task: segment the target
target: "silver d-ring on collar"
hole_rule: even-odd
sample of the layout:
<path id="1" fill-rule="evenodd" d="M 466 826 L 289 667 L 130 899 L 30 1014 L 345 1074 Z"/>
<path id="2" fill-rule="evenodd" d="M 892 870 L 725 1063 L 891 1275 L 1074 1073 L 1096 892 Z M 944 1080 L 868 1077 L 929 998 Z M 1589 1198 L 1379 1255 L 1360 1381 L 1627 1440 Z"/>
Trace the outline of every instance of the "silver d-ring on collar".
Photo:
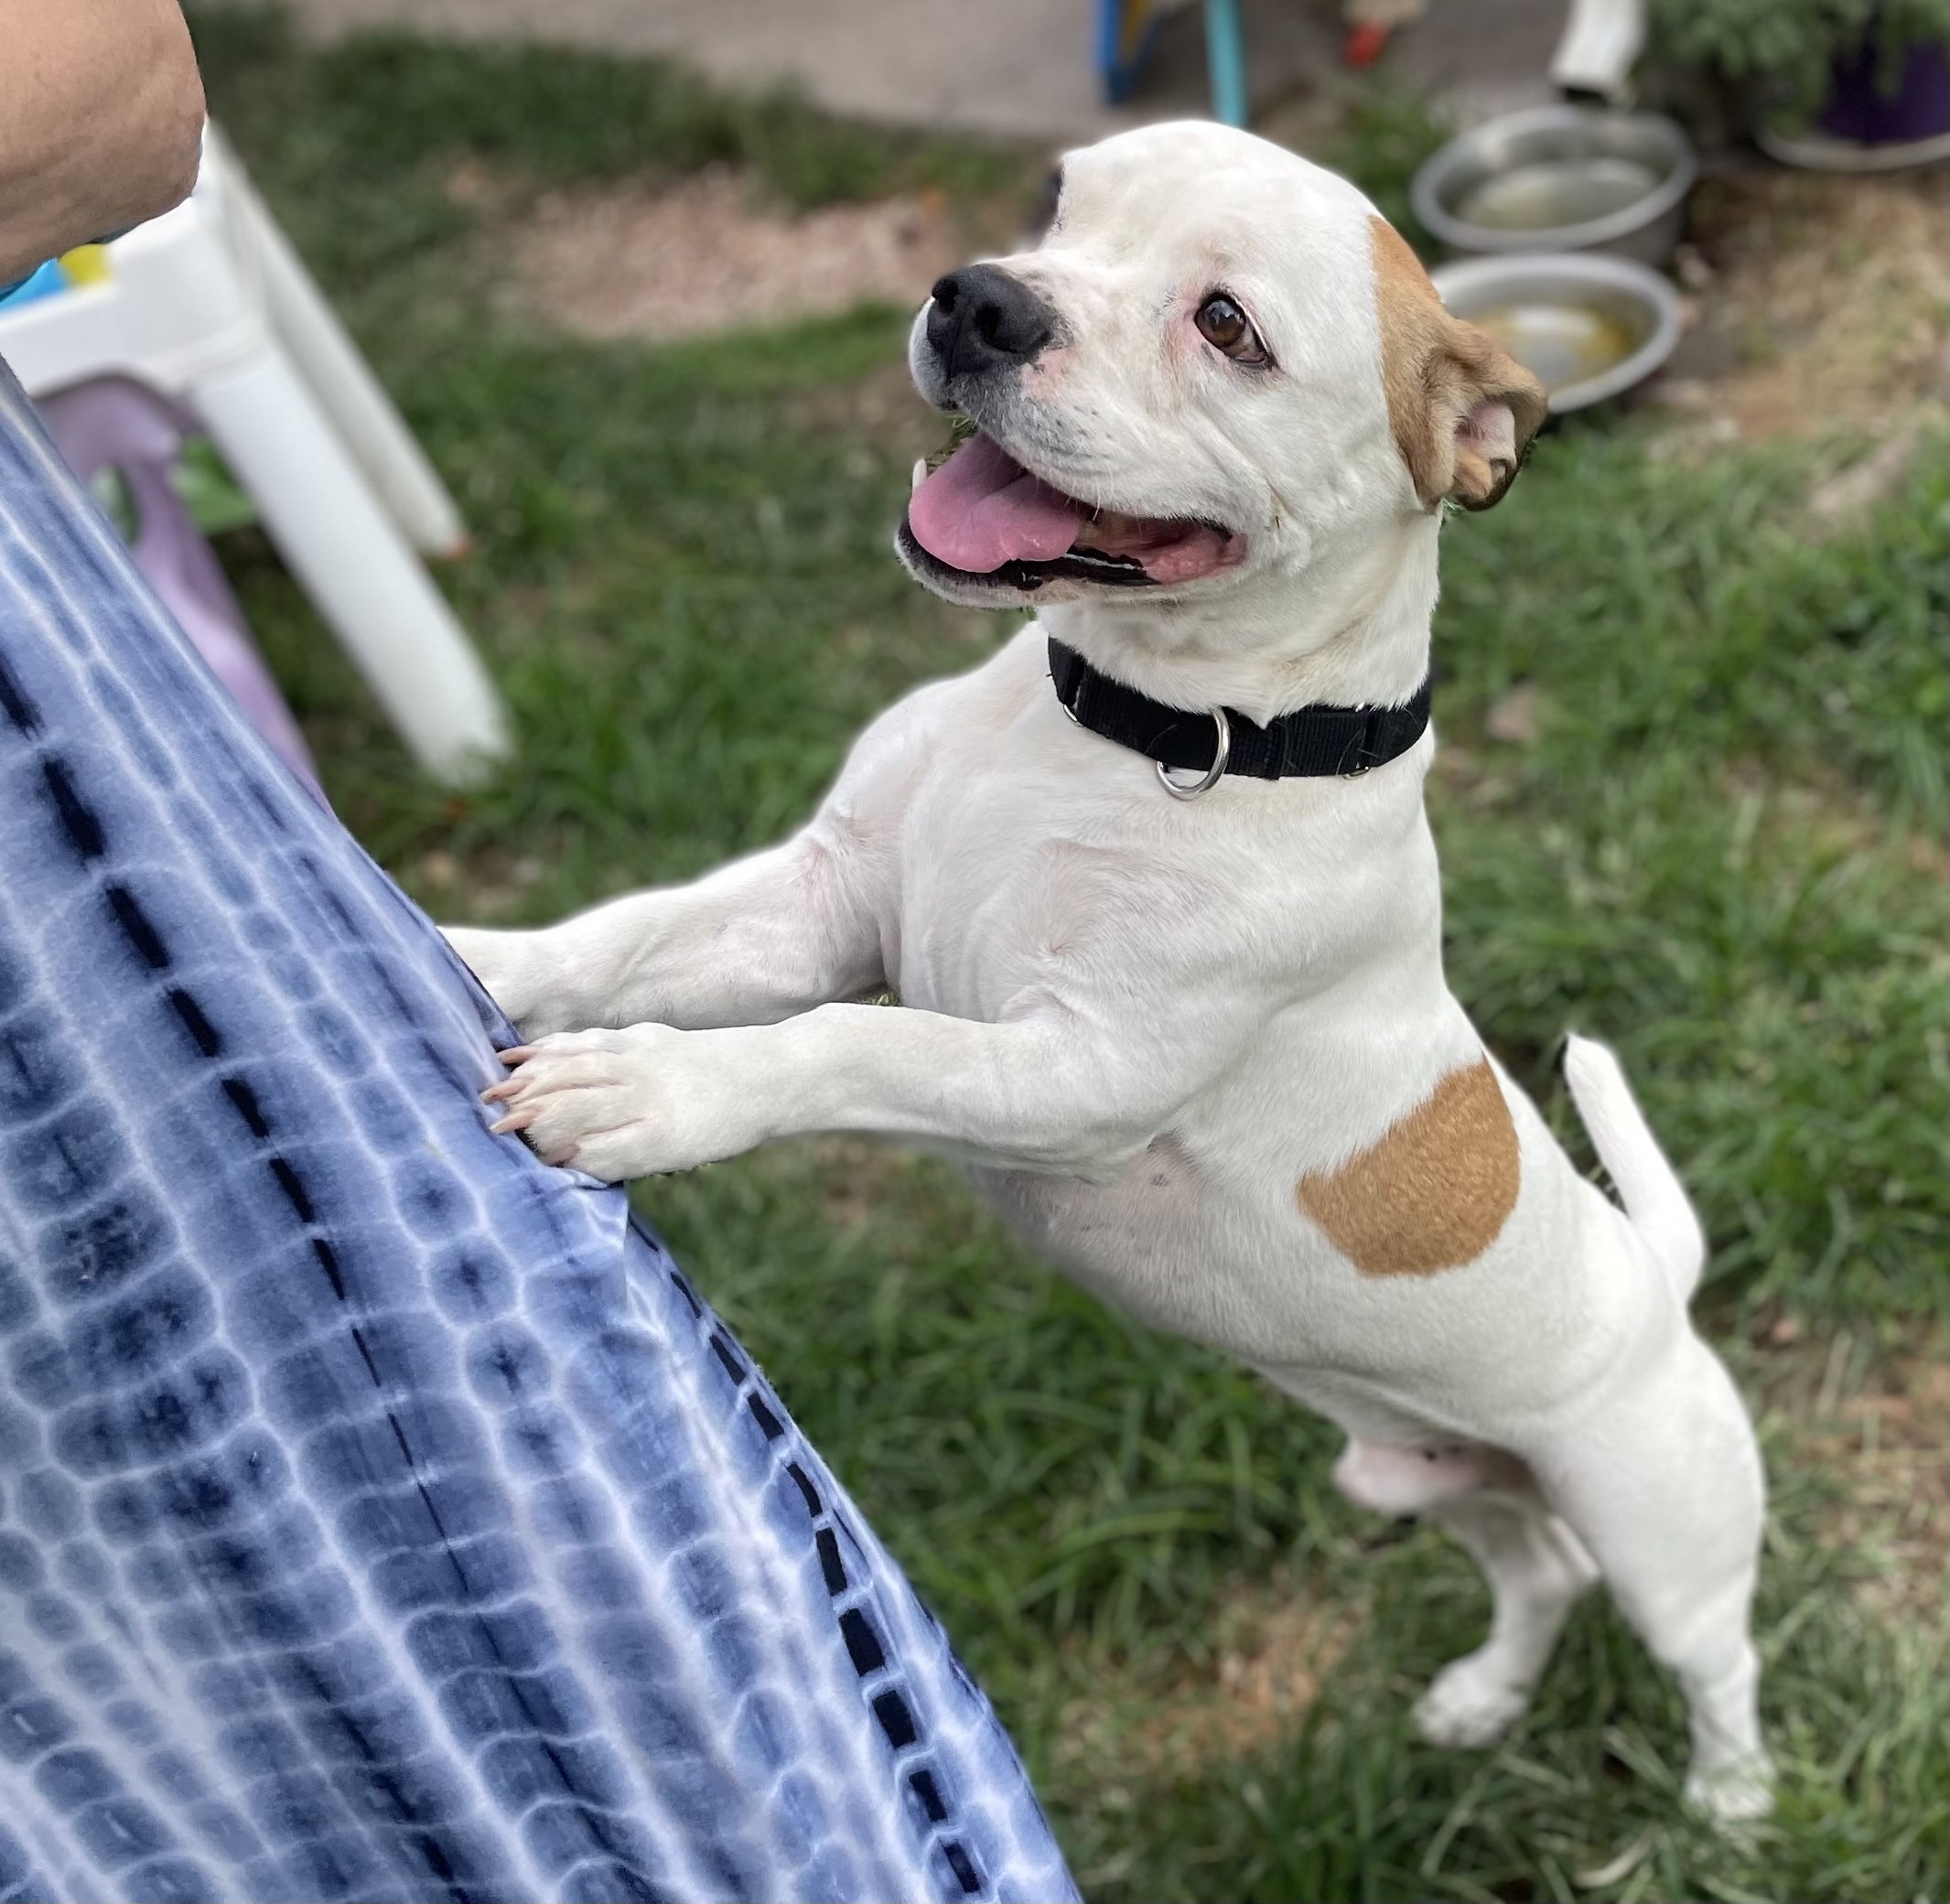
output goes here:
<path id="1" fill-rule="evenodd" d="M 1216 728 L 1216 746 L 1212 764 L 1201 779 L 1190 784 L 1177 783 L 1169 776 L 1169 770 L 1162 761 L 1154 762 L 1158 780 L 1168 793 L 1180 801 L 1192 801 L 1212 790 L 1224 773 L 1230 751 L 1230 726 L 1223 707 L 1215 707 L 1211 711 Z"/>

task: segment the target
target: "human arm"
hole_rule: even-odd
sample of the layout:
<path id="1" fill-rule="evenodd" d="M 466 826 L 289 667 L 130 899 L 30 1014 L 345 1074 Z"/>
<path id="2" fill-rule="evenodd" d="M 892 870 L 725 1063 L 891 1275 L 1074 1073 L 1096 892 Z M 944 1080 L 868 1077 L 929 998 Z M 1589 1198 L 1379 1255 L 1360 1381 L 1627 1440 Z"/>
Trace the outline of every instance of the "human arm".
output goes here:
<path id="1" fill-rule="evenodd" d="M 10 285 L 51 255 L 159 215 L 186 197 L 196 177 L 205 102 L 190 38 L 176 0 L 0 0 L 0 285 Z"/>

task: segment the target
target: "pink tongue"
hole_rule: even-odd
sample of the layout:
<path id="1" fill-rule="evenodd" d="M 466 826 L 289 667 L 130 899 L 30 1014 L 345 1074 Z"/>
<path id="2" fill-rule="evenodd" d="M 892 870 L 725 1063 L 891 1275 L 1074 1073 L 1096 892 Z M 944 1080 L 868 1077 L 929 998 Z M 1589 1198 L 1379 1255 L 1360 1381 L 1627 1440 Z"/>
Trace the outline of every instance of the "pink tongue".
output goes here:
<path id="1" fill-rule="evenodd" d="M 910 498 L 908 524 L 919 543 L 940 561 L 965 572 L 988 573 L 1013 560 L 1045 561 L 1061 555 L 1072 547 L 1085 513 L 1079 506 L 1027 472 L 989 438 L 978 435 L 959 447 Z"/>

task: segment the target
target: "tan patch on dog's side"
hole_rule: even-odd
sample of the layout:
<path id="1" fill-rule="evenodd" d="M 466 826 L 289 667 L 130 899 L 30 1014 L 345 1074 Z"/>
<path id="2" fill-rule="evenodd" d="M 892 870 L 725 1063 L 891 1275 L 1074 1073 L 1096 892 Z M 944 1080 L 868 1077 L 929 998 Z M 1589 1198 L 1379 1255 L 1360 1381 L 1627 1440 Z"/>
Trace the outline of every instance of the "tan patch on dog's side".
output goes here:
<path id="1" fill-rule="evenodd" d="M 1469 509 L 1487 508 L 1502 498 L 1546 410 L 1542 385 L 1484 332 L 1449 315 L 1414 252 L 1385 220 L 1371 214 L 1371 246 L 1381 348 L 1382 384 L 1395 441 L 1423 505 L 1432 511 L 1449 497 Z"/>
<path id="2" fill-rule="evenodd" d="M 1398 1120 L 1375 1143 L 1331 1171 L 1308 1172 L 1296 1186 L 1298 1207 L 1365 1275 L 1428 1275 L 1474 1261 L 1496 1239 L 1515 1203 L 1521 1183 L 1518 1139 L 1499 1084 L 1486 1059 L 1479 1061 L 1444 1075 L 1429 1097 Z"/>

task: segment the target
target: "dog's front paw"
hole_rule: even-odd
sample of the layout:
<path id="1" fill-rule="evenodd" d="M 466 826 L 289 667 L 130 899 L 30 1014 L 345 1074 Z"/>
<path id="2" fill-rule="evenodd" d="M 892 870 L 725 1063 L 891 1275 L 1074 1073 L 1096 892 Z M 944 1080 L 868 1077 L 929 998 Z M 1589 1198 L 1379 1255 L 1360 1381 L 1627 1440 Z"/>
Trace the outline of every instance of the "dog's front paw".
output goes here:
<path id="1" fill-rule="evenodd" d="M 500 1054 L 513 1068 L 509 1078 L 483 1094 L 484 1100 L 505 1107 L 495 1132 L 520 1132 L 545 1162 L 568 1165 L 610 1181 L 684 1169 L 730 1156 L 756 1142 L 760 1132 L 746 1130 L 741 1109 L 753 1095 L 730 1089 L 722 1066 L 706 1066 L 695 1046 L 702 1035 L 641 1024 L 620 1030 L 594 1030 L 549 1036 Z"/>
<path id="2" fill-rule="evenodd" d="M 1513 1683 L 1496 1663 L 1478 1653 L 1454 1660 L 1438 1673 L 1415 1707 L 1412 1719 L 1420 1737 L 1431 1744 L 1446 1747 L 1477 1748 L 1495 1743 L 1529 1707 L 1530 1688 Z"/>

